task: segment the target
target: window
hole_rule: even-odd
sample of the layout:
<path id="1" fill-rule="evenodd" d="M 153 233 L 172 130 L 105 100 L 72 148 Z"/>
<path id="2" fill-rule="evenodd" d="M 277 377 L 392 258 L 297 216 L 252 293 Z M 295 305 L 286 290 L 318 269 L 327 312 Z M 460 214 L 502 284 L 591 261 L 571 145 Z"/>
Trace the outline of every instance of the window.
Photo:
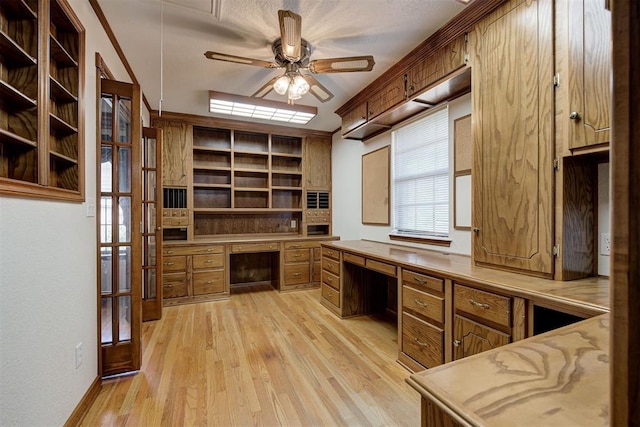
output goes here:
<path id="1" fill-rule="evenodd" d="M 396 235 L 449 237 L 449 157 L 448 108 L 445 106 L 417 121 L 393 131 L 393 228 Z"/>

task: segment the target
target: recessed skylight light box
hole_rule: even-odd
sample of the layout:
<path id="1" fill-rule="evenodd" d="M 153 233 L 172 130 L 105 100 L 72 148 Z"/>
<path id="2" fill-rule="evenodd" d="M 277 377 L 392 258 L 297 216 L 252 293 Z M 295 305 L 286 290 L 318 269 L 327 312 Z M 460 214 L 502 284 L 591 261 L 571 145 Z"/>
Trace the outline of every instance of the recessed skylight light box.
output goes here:
<path id="1" fill-rule="evenodd" d="M 317 107 L 307 106 L 297 104 L 291 105 L 287 103 L 237 95 L 214 91 L 209 91 L 209 111 L 213 113 L 259 119 L 276 121 L 297 124 L 306 124 L 317 115 Z"/>

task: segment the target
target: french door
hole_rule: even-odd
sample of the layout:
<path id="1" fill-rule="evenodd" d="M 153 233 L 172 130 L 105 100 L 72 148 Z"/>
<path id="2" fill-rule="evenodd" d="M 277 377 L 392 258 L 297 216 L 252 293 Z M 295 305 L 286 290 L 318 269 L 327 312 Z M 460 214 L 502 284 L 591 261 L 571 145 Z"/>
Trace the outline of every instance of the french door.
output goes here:
<path id="1" fill-rule="evenodd" d="M 100 78 L 99 121 L 100 158 L 97 174 L 97 184 L 99 196 L 98 223 L 99 261 L 99 300 L 101 351 L 100 356 L 101 375 L 106 376 L 139 370 L 141 363 L 141 317 L 142 243 L 141 234 L 142 206 L 140 89 L 138 85 Z"/>
<path id="2" fill-rule="evenodd" d="M 147 321 L 160 319 L 162 314 L 162 269 L 158 267 L 162 265 L 162 238 L 161 229 L 162 219 L 163 195 L 161 186 L 162 178 L 161 168 L 162 164 L 162 132 L 159 128 L 143 128 L 142 143 L 142 257 L 142 320 Z"/>

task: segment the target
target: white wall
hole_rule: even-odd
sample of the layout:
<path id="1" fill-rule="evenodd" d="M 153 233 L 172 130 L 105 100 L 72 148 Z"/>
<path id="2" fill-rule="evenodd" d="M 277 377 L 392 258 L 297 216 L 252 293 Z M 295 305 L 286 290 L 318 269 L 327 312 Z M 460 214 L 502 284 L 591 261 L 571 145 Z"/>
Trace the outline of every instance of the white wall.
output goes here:
<path id="1" fill-rule="evenodd" d="M 342 139 L 338 132 L 333 136 L 332 165 L 333 234 L 339 236 L 343 240 L 351 240 L 364 239 L 401 244 L 405 242 L 391 241 L 388 236 L 391 231 L 391 226 L 362 225 L 361 220 L 361 161 L 362 155 L 391 144 L 391 132 L 390 131 L 364 142 Z M 453 229 L 453 209 L 450 209 L 450 236 L 452 240 L 450 248 L 445 248 L 438 246 L 415 244 L 406 245 L 455 253 L 470 255 L 471 251 L 471 236 L 469 231 L 460 231 Z M 458 118 L 471 113 L 471 96 L 468 94 L 449 102 L 450 146 L 453 147 L 453 122 Z M 453 207 L 453 174 L 450 174 L 450 206 Z M 451 149 L 450 164 L 453 165 L 453 150 Z M 461 196 L 471 200 L 470 192 Z"/>
<path id="2" fill-rule="evenodd" d="M 64 424 L 97 375 L 96 228 L 95 217 L 86 217 L 86 204 L 25 199 L 0 196 L 0 425 L 27 425 L 32 426 Z M 85 126 L 85 187 L 87 196 L 95 197 L 96 131 L 96 84 L 95 51 L 99 52 L 118 79 L 130 81 L 125 71 L 87 0 L 68 0 L 86 29 Z M 75 348 L 78 343 L 83 343 L 83 362 L 79 369 L 75 369 Z"/>

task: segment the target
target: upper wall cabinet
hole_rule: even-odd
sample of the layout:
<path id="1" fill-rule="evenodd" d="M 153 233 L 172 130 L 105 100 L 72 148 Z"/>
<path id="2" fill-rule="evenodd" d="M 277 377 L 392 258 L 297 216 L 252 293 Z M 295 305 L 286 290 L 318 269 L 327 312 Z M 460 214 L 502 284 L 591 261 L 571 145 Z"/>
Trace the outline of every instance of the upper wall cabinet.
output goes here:
<path id="1" fill-rule="evenodd" d="M 568 121 L 569 149 L 575 149 L 608 143 L 610 139 L 611 60 L 611 12 L 604 7 L 602 0 L 573 0 L 558 3 L 558 8 L 567 8 L 568 60 L 569 107 L 564 119 Z"/>
<path id="2" fill-rule="evenodd" d="M 306 190 L 331 191 L 331 156 L 332 142 L 330 137 L 312 136 L 304 138 L 304 174 L 306 182 Z"/>
<path id="3" fill-rule="evenodd" d="M 415 94 L 419 93 L 430 85 L 460 68 L 465 65 L 466 51 L 466 37 L 463 33 L 450 43 L 439 49 L 432 55 L 424 59 L 411 67 L 407 75 L 407 92 L 410 97 Z"/>
<path id="4" fill-rule="evenodd" d="M 473 255 L 476 263 L 510 269 L 547 277 L 553 275 L 553 169 L 552 165 L 553 141 L 553 42 L 552 25 L 553 13 L 551 0 L 512 0 L 489 15 L 477 25 L 470 38 L 471 63 L 473 84 L 472 109 L 474 141 L 474 218 Z"/>
<path id="5" fill-rule="evenodd" d="M 191 150 L 193 132 L 190 125 L 185 123 L 156 120 L 154 126 L 163 129 L 163 186 L 168 187 L 186 187 L 188 183 L 188 172 L 191 166 L 192 148 Z"/>
<path id="6" fill-rule="evenodd" d="M 368 101 L 368 114 L 367 116 L 368 120 L 372 120 L 396 106 L 405 100 L 406 94 L 405 84 L 406 79 L 404 74 L 395 78 L 373 95 Z"/>
<path id="7" fill-rule="evenodd" d="M 0 3 L 0 193 L 78 201 L 84 199 L 84 163 L 83 118 L 82 111 L 84 64 L 84 29 L 65 0 L 5 0 Z"/>

